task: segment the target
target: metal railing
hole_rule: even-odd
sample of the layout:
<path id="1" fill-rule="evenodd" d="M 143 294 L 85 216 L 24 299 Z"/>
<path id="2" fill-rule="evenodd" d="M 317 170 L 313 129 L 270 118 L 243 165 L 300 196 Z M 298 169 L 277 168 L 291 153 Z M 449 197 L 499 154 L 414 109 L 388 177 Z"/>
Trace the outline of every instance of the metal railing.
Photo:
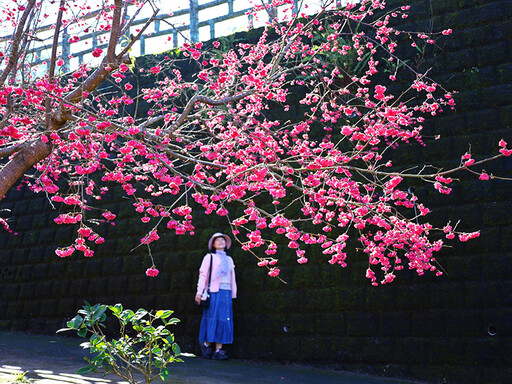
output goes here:
<path id="1" fill-rule="evenodd" d="M 158 16 L 151 29 L 140 37 L 140 41 L 132 49 L 131 56 L 137 56 L 162 52 L 169 49 L 178 47 L 188 41 L 195 42 L 208 40 L 231 34 L 239 30 L 247 30 L 257 26 L 251 12 L 253 9 L 247 0 L 201 0 L 206 2 L 200 4 L 200 0 L 188 0 L 188 8 L 178 9 L 167 14 Z M 71 40 L 67 27 L 59 39 L 60 51 L 60 57 L 64 61 L 63 70 L 73 70 L 86 62 L 91 65 L 99 64 L 99 59 L 93 57 L 92 53 L 97 48 L 107 48 L 108 32 L 92 33 L 81 33 L 79 43 Z M 42 70 L 49 66 L 48 60 L 52 42 L 52 24 L 38 27 L 33 33 L 34 38 L 29 62 L 33 68 L 43 65 Z M 150 17 L 140 17 L 134 21 L 127 34 L 134 33 L 148 21 Z M 85 16 L 85 19 L 92 20 L 100 14 L 98 10 Z M 261 25 L 269 18 L 263 12 L 259 21 Z M 12 36 L 0 37 L 0 44 L 8 42 Z M 300 0 L 294 0 L 292 13 L 297 10 Z M 320 4 L 323 0 L 311 0 L 303 3 Z M 336 0 L 336 7 L 341 6 L 347 0 Z M 274 8 L 270 11 L 275 14 L 284 11 Z M 162 0 L 166 3 L 176 4 L 175 1 Z M 272 0 L 264 0 L 265 4 L 270 4 Z"/>

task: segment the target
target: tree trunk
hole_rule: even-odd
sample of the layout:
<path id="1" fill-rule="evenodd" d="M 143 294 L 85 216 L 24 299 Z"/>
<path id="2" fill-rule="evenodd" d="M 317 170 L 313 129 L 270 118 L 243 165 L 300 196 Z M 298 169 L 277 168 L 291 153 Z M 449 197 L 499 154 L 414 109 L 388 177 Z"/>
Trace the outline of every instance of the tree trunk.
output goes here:
<path id="1" fill-rule="evenodd" d="M 13 157 L 0 171 L 0 196 L 4 197 L 7 192 L 31 167 L 51 154 L 52 147 L 50 143 L 45 143 L 39 138 L 35 143 L 21 150 L 13 156 Z"/>

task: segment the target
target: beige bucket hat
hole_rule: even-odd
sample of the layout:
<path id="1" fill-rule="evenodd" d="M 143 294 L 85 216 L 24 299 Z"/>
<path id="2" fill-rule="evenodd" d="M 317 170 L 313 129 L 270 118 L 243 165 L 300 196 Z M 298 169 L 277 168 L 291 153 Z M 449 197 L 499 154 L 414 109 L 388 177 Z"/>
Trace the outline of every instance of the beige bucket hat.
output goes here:
<path id="1" fill-rule="evenodd" d="M 230 237 L 228 235 L 218 232 L 212 235 L 208 242 L 208 249 L 211 250 L 213 245 L 214 239 L 218 237 L 222 237 L 225 239 L 226 243 L 226 249 L 229 249 L 231 245 L 232 242 Z"/>

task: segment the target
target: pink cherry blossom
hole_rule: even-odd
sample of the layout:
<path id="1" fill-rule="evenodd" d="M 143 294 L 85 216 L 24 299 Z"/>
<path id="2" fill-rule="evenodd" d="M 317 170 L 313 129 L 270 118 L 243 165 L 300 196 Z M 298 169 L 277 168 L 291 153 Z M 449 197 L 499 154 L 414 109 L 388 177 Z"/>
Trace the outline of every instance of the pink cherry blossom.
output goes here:
<path id="1" fill-rule="evenodd" d="M 95 48 L 93 52 L 92 53 L 93 56 L 96 57 L 100 57 L 102 55 L 103 51 L 103 50 L 99 48 Z"/>
<path id="2" fill-rule="evenodd" d="M 159 270 L 157 269 L 153 266 L 153 267 L 147 269 L 146 271 L 146 275 L 150 277 L 155 277 L 159 274 Z"/>

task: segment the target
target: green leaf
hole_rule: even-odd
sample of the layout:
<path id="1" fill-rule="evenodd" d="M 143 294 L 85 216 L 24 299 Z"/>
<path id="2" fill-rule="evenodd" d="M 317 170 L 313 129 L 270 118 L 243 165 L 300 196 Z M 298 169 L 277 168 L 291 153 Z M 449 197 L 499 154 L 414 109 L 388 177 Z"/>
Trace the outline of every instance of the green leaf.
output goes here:
<path id="1" fill-rule="evenodd" d="M 70 328 L 75 330 L 79 329 L 82 324 L 84 319 L 79 315 L 78 315 L 74 317 L 74 318 L 69 321 L 68 321 L 66 325 Z"/>
<path id="2" fill-rule="evenodd" d="M 158 355 L 162 352 L 161 348 L 157 347 L 156 347 L 152 349 L 152 354 L 157 355 Z"/>
<path id="3" fill-rule="evenodd" d="M 103 316 L 107 308 L 107 306 L 106 305 L 102 305 L 96 304 L 94 308 L 93 317 L 96 320 L 100 320 Z"/>
<path id="4" fill-rule="evenodd" d="M 116 317 L 119 317 L 123 310 L 123 308 L 122 304 L 119 303 L 113 306 L 109 306 L 109 308 Z"/>
<path id="5" fill-rule="evenodd" d="M 77 374 L 78 374 L 82 375 L 87 374 L 91 372 L 96 372 L 96 370 L 94 366 L 89 365 L 85 367 L 83 367 L 77 370 Z"/>
<path id="6" fill-rule="evenodd" d="M 140 321 L 143 317 L 147 315 L 149 313 L 146 310 L 141 308 L 135 314 L 132 319 L 132 323 L 134 321 Z"/>
<path id="7" fill-rule="evenodd" d="M 156 312 L 155 316 L 158 318 L 165 319 L 172 315 L 172 313 L 175 311 L 169 310 L 160 310 Z"/>
<path id="8" fill-rule="evenodd" d="M 175 355 L 177 356 L 181 354 L 181 350 L 179 346 L 177 345 L 179 344 L 173 344 L 172 347 L 172 349 Z"/>
<path id="9" fill-rule="evenodd" d="M 81 338 L 85 338 L 87 334 L 87 328 L 85 327 L 80 328 L 77 332 L 78 336 L 83 337 Z"/>
<path id="10" fill-rule="evenodd" d="M 125 324 L 129 321 L 130 321 L 133 316 L 134 316 L 134 312 L 131 310 L 124 310 L 121 314 L 120 318 L 123 322 Z"/>
<path id="11" fill-rule="evenodd" d="M 160 377 L 163 381 L 167 381 L 168 380 L 170 376 L 170 372 L 168 368 L 163 368 L 160 373 Z"/>

